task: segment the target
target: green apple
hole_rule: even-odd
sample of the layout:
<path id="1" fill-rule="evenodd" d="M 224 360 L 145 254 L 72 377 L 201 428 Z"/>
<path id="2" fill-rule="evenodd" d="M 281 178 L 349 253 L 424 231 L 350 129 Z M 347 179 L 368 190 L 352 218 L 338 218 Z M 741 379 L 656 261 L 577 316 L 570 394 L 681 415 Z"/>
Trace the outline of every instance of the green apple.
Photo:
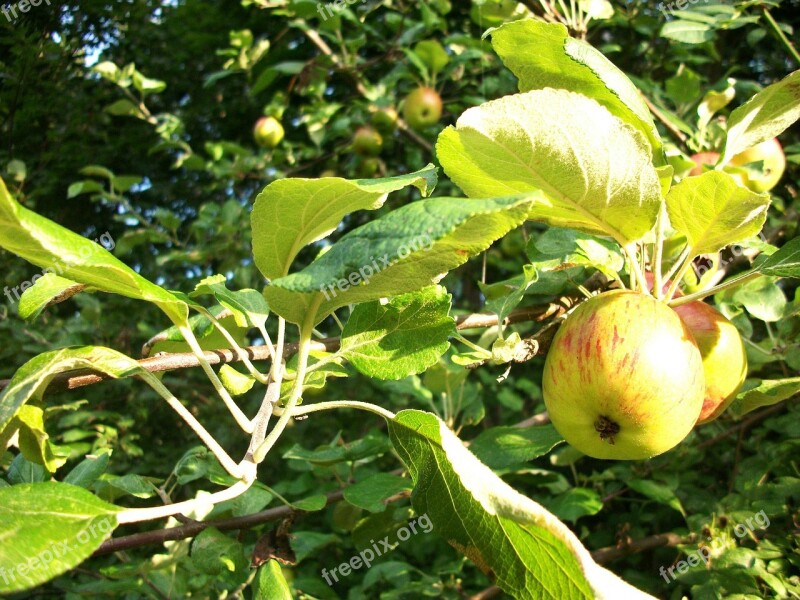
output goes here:
<path id="1" fill-rule="evenodd" d="M 381 162 L 379 158 L 371 157 L 366 158 L 362 158 L 358 163 L 356 167 L 356 175 L 360 178 L 371 178 L 376 175 L 381 167 Z"/>
<path id="2" fill-rule="evenodd" d="M 369 126 L 362 126 L 357 129 L 354 135 L 352 144 L 354 152 L 360 156 L 377 156 L 380 152 L 383 145 L 383 140 L 381 135 L 373 128 Z"/>
<path id="3" fill-rule="evenodd" d="M 543 378 L 543 395 L 548 414 L 557 431 L 576 449 L 592 457 L 604 459 L 631 460 L 646 459 L 671 449 L 686 437 L 695 424 L 703 404 L 704 384 L 701 354 L 688 328 L 671 308 L 650 296 L 629 290 L 613 290 L 593 297 L 579 305 L 567 319 L 555 336 L 545 362 Z"/>
<path id="4" fill-rule="evenodd" d="M 745 380 L 748 366 L 744 343 L 735 325 L 710 305 L 697 301 L 673 308 L 692 333 L 702 357 L 705 385 L 705 393 L 702 407 L 697 423 L 700 424 L 712 421 L 725 411 L 736 396 Z"/>
<path id="5" fill-rule="evenodd" d="M 256 142 L 259 146 L 270 149 L 276 147 L 282 140 L 284 136 L 284 128 L 278 120 L 271 116 L 269 117 L 263 117 L 258 120 L 255 125 L 253 134 Z"/>
<path id="6" fill-rule="evenodd" d="M 424 129 L 437 123 L 441 117 L 442 113 L 442 101 L 440 95 L 432 88 L 423 86 L 416 89 L 409 94 L 404 101 L 403 112 L 403 116 L 406 121 L 413 129 L 418 130 Z"/>
<path id="7" fill-rule="evenodd" d="M 734 156 L 727 164 L 736 167 L 746 168 L 744 175 L 745 185 L 753 191 L 759 193 L 768 191 L 775 187 L 781 178 L 786 168 L 786 159 L 780 143 L 774 138 L 760 143 Z M 763 167 L 757 168 L 751 163 L 763 163 Z"/>
<path id="8" fill-rule="evenodd" d="M 397 126 L 398 114 L 395 109 L 390 107 L 378 109 L 372 114 L 371 123 L 378 131 L 380 133 L 384 135 L 391 135 L 395 130 Z"/>

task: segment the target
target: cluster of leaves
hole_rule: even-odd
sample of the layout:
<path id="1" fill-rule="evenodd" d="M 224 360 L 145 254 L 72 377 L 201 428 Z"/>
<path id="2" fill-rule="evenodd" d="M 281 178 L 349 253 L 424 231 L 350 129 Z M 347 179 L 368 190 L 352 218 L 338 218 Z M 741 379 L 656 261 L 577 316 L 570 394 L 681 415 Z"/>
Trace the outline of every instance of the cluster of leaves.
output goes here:
<path id="1" fill-rule="evenodd" d="M 114 296 L 76 295 L 66 304 L 41 310 L 76 284 L 150 301 L 182 329 L 165 332 L 150 352 L 187 350 L 184 327 L 191 325 L 203 348 L 231 347 L 210 320 L 187 322 L 188 308 L 208 299 L 235 341 L 276 339 L 275 315 L 342 338 L 338 352 L 311 352 L 303 399 L 308 406 L 323 387 L 326 399 L 347 398 L 401 411 L 385 428 L 377 421 L 315 416 L 288 429 L 280 451 L 245 495 L 188 516 L 218 518 L 247 516 L 280 502 L 307 513 L 297 523 L 249 530 L 237 538 L 211 527 L 190 541 L 169 542 L 156 557 L 145 547 L 127 564 L 102 556 L 87 564 L 100 575 L 50 583 L 70 593 L 138 593 L 144 583 L 157 595 L 221 594 L 253 584 L 253 594 L 273 598 L 290 588 L 311 597 L 456 596 L 491 584 L 479 565 L 513 596 L 589 597 L 602 574 L 547 514 L 503 484 L 508 482 L 572 526 L 585 545 L 595 549 L 669 530 L 682 537 L 687 555 L 703 544 L 713 547 L 713 569 L 696 568 L 665 585 L 657 569 L 674 561 L 675 549 L 633 557 L 613 569 L 652 594 L 797 594 L 793 497 L 799 485 L 792 465 L 794 404 L 735 439 L 713 437 L 733 424 L 729 419 L 695 433 L 676 451 L 645 464 L 611 466 L 574 455 L 551 427 L 506 427 L 542 409 L 538 361 L 502 375 L 521 336 L 537 332 L 530 324 L 490 330 L 472 341 L 456 335 L 451 313 L 485 308 L 503 318 L 519 305 L 538 305 L 574 293 L 597 270 L 610 280 L 630 281 L 630 244 L 646 245 L 671 177 L 688 172 L 688 153 L 728 141 L 728 149 L 780 132 L 766 118 L 751 128 L 747 109 L 726 113 L 725 104 L 750 97 L 758 81 L 728 82 L 728 67 L 756 55 L 768 66 L 783 51 L 759 48 L 721 59 L 728 30 L 750 27 L 749 43 L 763 43 L 771 29 L 757 18 L 762 7 L 686 11 L 666 24 L 659 12 L 621 6 L 588 34 L 603 52 L 612 56 L 687 140 L 665 143 L 635 87 L 600 54 L 573 40 L 559 27 L 524 20 L 493 32 L 492 43 L 522 91 L 480 37 L 483 29 L 530 13 L 522 3 L 490 23 L 494 2 L 476 2 L 469 9 L 439 2 L 345 10 L 332 19 L 320 19 L 314 2 L 292 2 L 277 8 L 253 1 L 228 14 L 191 1 L 164 12 L 164 20 L 130 20 L 125 37 L 113 37 L 118 15 L 90 2 L 73 27 L 107 32 L 113 41 L 93 69 L 70 67 L 56 82 L 81 81 L 67 103 L 104 108 L 102 120 L 87 119 L 86 145 L 54 162 L 29 140 L 18 140 L 7 171 L 23 204 L 94 237 L 109 228 L 117 241 L 115 252 L 136 270 L 94 250 L 91 263 L 74 263 L 66 281 L 47 276 L 26 292 L 19 316 L 42 316 L 34 327 L 13 318 L 0 322 L 11 342 L 4 350 L 6 375 L 33 356 L 2 397 L 3 443 L 16 432 L 20 451 L 3 454 L 2 503 L 15 527 L 34 504 L 44 532 L 2 557 L 12 567 L 120 512 L 111 505 L 144 506 L 136 499 L 194 499 L 202 489 L 234 482 L 211 451 L 191 447 L 192 434 L 158 403 L 159 381 L 149 375 L 152 392 L 127 379 L 64 401 L 41 397 L 56 373 L 89 365 L 114 377 L 149 376 L 125 356 L 158 331 L 158 312 L 143 309 L 132 323 L 130 303 Z M 798 301 L 795 284 L 776 277 L 796 276 L 796 242 L 754 267 L 769 275 L 716 295 L 716 303 L 740 328 L 747 342 L 753 377 L 733 411 L 739 415 L 793 396 L 798 388 Z M 767 213 L 767 200 L 712 172 L 671 188 L 666 204 L 675 232 L 664 259 L 675 260 L 688 239 L 686 269 L 736 241 L 751 250 L 775 252 L 775 246 L 751 239 L 762 229 L 772 243 L 796 237 L 796 206 L 780 190 Z M 382 153 L 385 174 L 418 171 L 412 175 L 369 181 L 284 179 L 330 170 L 351 177 L 360 165 L 349 149 L 349 133 L 378 106 L 395 105 L 418 81 L 438 85 L 457 124 L 438 137 L 437 157 L 447 174 L 472 200 L 454 200 L 455 186 L 443 179 L 438 197 L 417 201 L 436 184 L 426 147 L 396 132 Z M 2 200 L 2 246 L 44 268 L 89 243 L 37 218 L 5 194 Z M 406 497 L 413 486 L 415 515 L 429 514 L 437 533 L 414 537 L 375 565 L 329 587 L 320 575 L 405 525 L 414 513 Z M 165 381 L 190 403 L 223 447 L 245 451 L 230 418 L 187 373 Z M 253 373 L 225 367 L 218 377 L 248 415 L 257 411 L 264 392 Z M 249 138 L 252 122 L 263 112 L 287 124 L 287 141 L 272 152 L 258 150 Z M 103 541 L 98 536 L 32 574 L 27 584 L 39 583 L 80 563 Z M 59 44 L 36 35 L 35 21 L 11 32 L 21 58 L 41 46 L 59 55 Z M 253 571 L 247 558 L 265 552 L 291 545 L 289 584 L 274 560 Z M 3 97 L 4 116 L 30 126 L 49 115 Z M 771 524 L 748 545 L 733 528 L 762 510 Z M 55 100 L 57 88 L 30 89 L 17 62 L 8 61 L 18 91 Z M 213 18 L 230 25 L 229 38 L 206 40 L 196 32 Z M 78 485 L 94 493 L 44 492 L 40 483 L 53 480 Z M 339 284 L 371 263 L 377 266 L 366 285 Z M 466 453 L 449 428 L 472 440 L 470 448 L 502 481 Z M 427 37 L 437 37 L 449 60 L 430 60 Z M 300 369 L 297 356 L 287 363 L 286 401 Z M 13 286 L 31 275 L 13 261 L 6 280 Z M 694 12 L 705 33 L 679 37 Z M 145 59 L 156 40 L 170 50 L 167 59 Z M 82 519 L 52 520 L 69 502 Z M 760 80 L 778 80 L 788 69 L 779 63 Z M 61 351 L 54 348 L 87 344 L 117 348 Z M 328 507 L 326 495 L 344 487 L 344 500 Z M 411 478 L 389 474 L 401 459 Z M 70 140 L 68 119 L 52 138 Z M 468 372 L 462 365 L 488 360 L 491 366 Z M 470 515 L 469 526 L 453 523 L 452 515 Z M 109 118 L 122 130 L 109 141 Z M 261 305 L 261 276 L 271 281 Z M 544 161 L 547 169 L 512 168 Z M 737 465 L 727 478 L 718 464 Z M 192 289 L 191 297 L 163 289 Z M 59 19 L 50 28 L 70 32 Z M 740 142 L 730 141 L 738 121 Z M 484 251 L 485 261 L 465 261 Z"/>

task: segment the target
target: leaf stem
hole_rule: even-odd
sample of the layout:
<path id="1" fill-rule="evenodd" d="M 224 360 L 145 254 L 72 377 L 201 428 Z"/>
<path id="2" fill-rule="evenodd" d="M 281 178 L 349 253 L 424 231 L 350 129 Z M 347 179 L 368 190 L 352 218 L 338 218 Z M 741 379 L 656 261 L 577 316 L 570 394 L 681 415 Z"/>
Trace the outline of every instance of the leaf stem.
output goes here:
<path id="1" fill-rule="evenodd" d="M 711 288 L 688 295 L 677 298 L 669 302 L 669 306 L 676 307 L 714 295 L 722 290 L 740 285 L 758 277 L 763 276 L 763 274 L 756 270 L 752 270 L 727 280 Z"/>
<path id="2" fill-rule="evenodd" d="M 395 414 L 385 408 L 369 403 L 359 401 L 345 400 L 336 401 L 322 402 L 294 408 L 291 412 L 292 417 L 305 415 L 320 411 L 344 408 L 352 408 L 367 411 L 383 417 L 388 420 L 395 419 Z M 277 409 L 276 414 L 286 413 L 286 409 Z"/>
<path id="3" fill-rule="evenodd" d="M 659 300 L 663 298 L 662 270 L 663 248 L 665 232 L 665 224 L 666 216 L 664 203 L 662 203 L 657 220 L 656 229 L 656 238 L 651 267 L 654 281 L 653 292 L 655 298 Z"/>
<path id="4" fill-rule="evenodd" d="M 245 367 L 256 380 L 263 384 L 268 383 L 268 377 L 256 369 L 245 352 L 227 330 L 210 312 L 204 308 L 196 307 L 198 311 L 206 316 L 223 336 L 230 346 L 237 354 Z"/>
<path id="5" fill-rule="evenodd" d="M 798 64 L 800 64 L 800 54 L 781 29 L 779 25 L 772 16 L 766 6 L 761 6 L 765 18 L 770 27 L 789 53 Z"/>
<path id="6" fill-rule="evenodd" d="M 486 349 L 477 345 L 459 334 L 455 334 L 454 338 L 487 358 L 492 358 L 492 353 Z"/>
<path id="7" fill-rule="evenodd" d="M 629 258 L 631 271 L 631 285 L 634 290 L 634 285 L 644 293 L 650 295 L 649 291 L 646 284 L 645 279 L 636 256 L 635 245 L 628 246 L 623 246 L 624 251 Z"/>

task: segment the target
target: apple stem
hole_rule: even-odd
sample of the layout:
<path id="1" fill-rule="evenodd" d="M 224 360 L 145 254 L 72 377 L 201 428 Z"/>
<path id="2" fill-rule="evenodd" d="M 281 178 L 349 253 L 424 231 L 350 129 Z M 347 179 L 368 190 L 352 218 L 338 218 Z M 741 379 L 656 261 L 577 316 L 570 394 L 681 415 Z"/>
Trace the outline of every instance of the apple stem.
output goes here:
<path id="1" fill-rule="evenodd" d="M 637 258 L 636 248 L 635 244 L 628 246 L 624 246 L 623 248 L 629 259 L 629 263 L 631 272 L 631 289 L 636 290 L 641 290 L 644 294 L 651 295 L 646 284 L 644 275 Z"/>

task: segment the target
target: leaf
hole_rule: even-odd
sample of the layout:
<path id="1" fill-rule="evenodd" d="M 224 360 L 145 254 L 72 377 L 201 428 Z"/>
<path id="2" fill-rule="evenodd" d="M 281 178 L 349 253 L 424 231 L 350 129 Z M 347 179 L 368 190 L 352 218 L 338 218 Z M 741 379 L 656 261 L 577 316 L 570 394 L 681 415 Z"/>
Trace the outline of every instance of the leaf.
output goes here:
<path id="1" fill-rule="evenodd" d="M 290 587 L 284 576 L 279 563 L 274 559 L 269 561 L 260 567 L 253 584 L 253 600 L 292 600 L 293 598 Z"/>
<path id="2" fill-rule="evenodd" d="M 663 484 L 658 483 L 651 480 L 645 480 L 632 478 L 626 481 L 627 485 L 632 489 L 655 501 L 668 506 L 679 512 L 682 516 L 687 517 L 684 508 L 672 489 Z"/>
<path id="3" fill-rule="evenodd" d="M 594 515 L 600 512 L 603 507 L 603 502 L 595 490 L 580 487 L 571 489 L 554 497 L 546 503 L 547 508 L 561 519 L 575 523 L 580 517 Z"/>
<path id="4" fill-rule="evenodd" d="M 471 452 L 475 454 L 478 459 L 489 467 L 496 470 L 504 469 L 527 462 L 544 455 L 563 442 L 563 438 L 552 425 L 545 425 L 525 428 L 511 427 L 494 427 L 483 432 L 472 441 L 469 447 Z"/>
<path id="5" fill-rule="evenodd" d="M 55 449 L 50 441 L 44 425 L 44 411 L 37 406 L 27 405 L 21 407 L 9 424 L 3 432 L 4 437 L 15 429 L 18 433 L 18 445 L 21 452 L 26 459 L 36 464 L 43 465 L 49 472 L 53 473 L 67 461 L 66 456 L 56 455 Z"/>
<path id="6" fill-rule="evenodd" d="M 411 490 L 412 486 L 409 479 L 386 473 L 376 473 L 344 489 L 344 499 L 351 504 L 373 513 L 382 513 L 386 508 L 385 500 L 402 492 Z"/>
<path id="7" fill-rule="evenodd" d="M 74 485 L 85 488 L 89 488 L 105 471 L 108 465 L 110 455 L 107 451 L 97 456 L 88 456 L 71 470 L 64 479 L 64 483 L 68 483 Z"/>
<path id="8" fill-rule="evenodd" d="M 544 89 L 505 97 L 468 110 L 459 117 L 456 126 L 445 129 L 437 141 L 437 153 L 445 171 L 469 197 L 490 197 L 505 196 L 538 190 L 540 195 L 527 217 L 555 226 L 572 228 L 613 238 L 623 246 L 640 239 L 652 229 L 662 202 L 660 182 L 643 137 L 594 101 L 578 94 L 562 90 Z"/>
<path id="9" fill-rule="evenodd" d="M 67 194 L 67 198 L 70 199 L 74 198 L 82 194 L 103 192 L 104 188 L 102 184 L 93 180 L 85 180 L 81 181 L 75 182 L 68 187 Z"/>
<path id="10" fill-rule="evenodd" d="M 200 532 L 191 543 L 191 557 L 193 565 L 202 573 L 221 576 L 226 572 L 234 572 L 246 563 L 243 546 L 239 541 L 213 527 L 208 527 Z"/>
<path id="11" fill-rule="evenodd" d="M 449 63 L 450 57 L 442 45 L 437 40 L 425 40 L 417 43 L 414 47 L 414 51 L 428 68 L 433 75 L 437 74 Z"/>
<path id="12" fill-rule="evenodd" d="M 775 380 L 759 380 L 756 386 L 739 393 L 736 399 L 729 408 L 732 413 L 740 417 L 762 407 L 773 405 L 786 400 L 800 393 L 800 377 Z"/>
<path id="13" fill-rule="evenodd" d="M 385 380 L 398 380 L 410 375 L 421 373 L 437 362 L 450 346 L 448 338 L 455 333 L 455 321 L 450 315 L 451 297 L 442 286 L 432 286 L 419 291 L 398 296 L 385 305 L 377 301 L 357 305 L 342 331 L 340 352 L 360 372 L 370 377 Z"/>
<path id="14" fill-rule="evenodd" d="M 373 210 L 382 206 L 389 193 L 402 189 L 410 185 L 417 187 L 424 196 L 431 192 L 436 183 L 436 168 L 431 164 L 421 170 L 407 175 L 383 179 L 351 181 L 339 178 L 306 179 L 294 178 L 277 180 L 268 185 L 256 198 L 251 217 L 254 259 L 259 270 L 269 280 L 287 275 L 296 256 L 303 247 L 328 235 L 337 227 L 346 214 L 360 210 Z"/>
<path id="15" fill-rule="evenodd" d="M 127 377 L 143 373 L 153 376 L 142 369 L 136 361 L 118 352 L 103 347 L 85 346 L 57 350 L 43 353 L 30 360 L 17 370 L 10 382 L 0 396 L 0 433 L 4 429 L 21 407 L 28 401 L 41 401 L 42 396 L 53 378 L 60 373 L 81 369 L 91 369 L 102 372 L 113 378 Z"/>
<path id="16" fill-rule="evenodd" d="M 538 280 L 538 273 L 534 265 L 523 265 L 523 273 L 508 280 L 490 284 L 478 283 L 485 300 L 485 307 L 498 315 L 498 322 L 503 323 L 505 319 L 517 306 L 523 298 L 527 289 Z"/>
<path id="17" fill-rule="evenodd" d="M 753 316 L 766 322 L 778 322 L 783 318 L 787 307 L 787 300 L 783 292 L 772 277 L 761 277 L 742 284 L 740 287 L 731 289 L 730 297 L 733 302 L 740 304 Z"/>
<path id="18" fill-rule="evenodd" d="M 778 135 L 785 130 L 800 118 L 800 69 L 790 74 L 782 80 L 769 86 L 754 96 L 744 104 L 733 111 L 728 119 L 727 138 L 721 162 L 723 164 L 742 151 Z"/>
<path id="19" fill-rule="evenodd" d="M 283 458 L 307 461 L 317 465 L 328 466 L 342 462 L 351 462 L 384 454 L 391 449 L 390 441 L 381 433 L 372 431 L 364 437 L 348 445 L 334 444 L 314 450 L 308 450 L 296 444 L 283 455 Z"/>
<path id="20" fill-rule="evenodd" d="M 238 291 L 229 291 L 225 284 L 227 278 L 223 275 L 216 275 L 204 279 L 196 285 L 195 290 L 190 296 L 195 297 L 205 294 L 213 295 L 220 304 L 232 312 L 238 326 L 243 328 L 248 327 L 263 327 L 269 315 L 269 306 L 261 293 L 252 289 L 245 289 Z"/>
<path id="21" fill-rule="evenodd" d="M 491 32 L 493 47 L 503 62 L 519 79 L 520 92 L 550 88 L 567 90 L 581 94 L 596 101 L 624 122 L 631 125 L 645 136 L 655 155 L 660 154 L 662 143 L 648 107 L 638 89 L 623 72 L 592 46 L 569 36 L 566 27 L 560 24 L 547 24 L 531 19 L 526 19 L 505 24 Z"/>
<path id="22" fill-rule="evenodd" d="M 109 293 L 114 293 L 156 304 L 176 323 L 184 323 L 188 316 L 188 307 L 167 291 L 144 278 L 120 261 L 101 245 L 77 234 L 23 207 L 11 197 L 2 179 L 0 179 L 0 246 L 45 270 Z"/>
<path id="23" fill-rule="evenodd" d="M 0 488 L 0 562 L 3 566 L 3 575 L 0 579 L 0 592 L 11 592 L 31 589 L 75 567 L 92 554 L 117 526 L 116 512 L 120 509 L 102 501 L 82 488 L 64 483 L 45 482 L 29 484 L 23 484 Z"/>
<path id="24" fill-rule="evenodd" d="M 366 302 L 414 291 L 431 285 L 452 269 L 464 263 L 471 256 L 483 251 L 494 241 L 522 223 L 533 202 L 530 196 L 484 200 L 457 198 L 438 198 L 417 201 L 397 209 L 346 234 L 325 253 L 303 270 L 273 281 L 264 293 L 273 311 L 295 324 L 313 316 L 315 324 L 341 306 Z"/>
<path id="25" fill-rule="evenodd" d="M 700 44 L 714 39 L 715 33 L 714 29 L 707 24 L 680 19 L 665 23 L 661 30 L 661 37 L 688 44 Z"/>
<path id="26" fill-rule="evenodd" d="M 34 275 L 31 280 L 33 285 L 24 291 L 20 299 L 18 310 L 21 318 L 31 321 L 35 319 L 49 306 L 63 301 L 87 289 L 87 286 L 59 276 L 52 273 L 46 273 L 42 275 Z"/>
<path id="27" fill-rule="evenodd" d="M 789 277 L 800 278 L 800 237 L 796 237 L 783 245 L 781 248 L 767 258 L 757 269 L 764 274 L 784 277 Z"/>
<path id="28" fill-rule="evenodd" d="M 412 502 L 418 514 L 427 514 L 436 533 L 469 558 L 485 573 L 490 573 L 498 586 L 517 599 L 649 598 L 594 562 L 589 553 L 571 531 L 540 505 L 511 488 L 475 457 L 440 419 L 429 413 L 405 409 L 389 422 L 389 432 L 396 450 L 407 467 L 414 483 Z"/>
<path id="29" fill-rule="evenodd" d="M 687 237 L 691 256 L 714 253 L 727 246 L 755 235 L 760 231 L 765 221 L 770 201 L 768 195 L 755 193 L 737 184 L 729 174 L 718 171 L 710 171 L 701 175 L 686 178 L 672 188 L 666 197 L 667 209 L 672 226 Z"/>
<path id="30" fill-rule="evenodd" d="M 225 364 L 219 369 L 219 376 L 222 383 L 232 396 L 237 396 L 245 394 L 252 388 L 256 381 L 252 375 L 248 374 L 244 374 L 238 371 L 229 365 Z"/>

